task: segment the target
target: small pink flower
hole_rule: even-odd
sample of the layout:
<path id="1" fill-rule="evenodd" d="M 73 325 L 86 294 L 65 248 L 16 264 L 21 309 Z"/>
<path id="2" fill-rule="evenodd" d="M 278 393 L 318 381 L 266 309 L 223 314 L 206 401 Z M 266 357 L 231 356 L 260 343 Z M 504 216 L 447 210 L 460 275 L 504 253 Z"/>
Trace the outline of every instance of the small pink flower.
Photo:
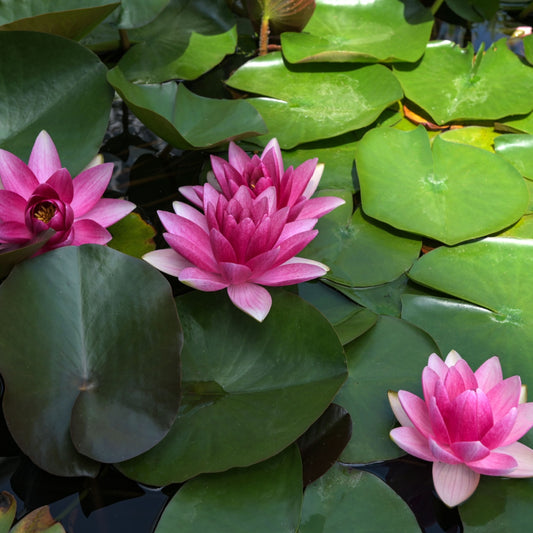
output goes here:
<path id="1" fill-rule="evenodd" d="M 23 246 L 45 230 L 52 228 L 56 232 L 38 253 L 63 246 L 84 244 L 88 243 L 105 244 L 111 239 L 111 234 L 105 229 L 122 218 L 134 209 L 135 205 L 125 200 L 101 198 L 111 178 L 113 167 L 110 163 L 102 164 L 86 169 L 73 179 L 67 170 L 62 167 L 55 145 L 47 132 L 41 131 L 35 142 L 27 165 L 12 153 L 0 149 L 0 177 L 3 188 L 0 192 L 0 249 L 6 245 L 16 245 Z"/>
<path id="2" fill-rule="evenodd" d="M 229 146 L 229 163 L 217 156 L 211 156 L 214 179 L 207 180 L 217 189 L 221 191 L 228 200 L 234 196 L 239 187 L 244 186 L 249 188 L 253 195 L 258 196 L 268 188 L 273 186 L 276 190 L 276 208 L 289 207 L 288 221 L 299 219 L 319 218 L 345 202 L 341 198 L 335 197 L 321 197 L 311 198 L 320 182 L 324 165 L 317 165 L 318 158 L 307 160 L 295 169 L 291 166 L 285 171 L 281 152 L 277 139 L 273 138 L 266 146 L 261 156 L 254 155 L 250 158 L 245 151 L 232 142 Z M 202 186 L 188 186 L 180 188 L 180 192 L 195 205 L 202 207 L 204 190 Z"/>
<path id="3" fill-rule="evenodd" d="M 497 356 L 490 358 L 474 372 L 456 351 L 451 351 L 444 362 L 438 355 L 432 353 L 422 374 L 424 400 L 407 391 L 389 392 L 389 401 L 396 417 L 403 426 L 393 429 L 390 433 L 392 440 L 401 448 L 410 454 L 433 463 L 433 479 L 436 492 L 444 503 L 451 507 L 460 504 L 472 495 L 478 485 L 480 474 L 510 477 L 533 477 L 533 450 L 517 441 L 533 426 L 533 403 L 525 403 L 525 390 L 518 375 L 503 380 L 501 365 Z"/>

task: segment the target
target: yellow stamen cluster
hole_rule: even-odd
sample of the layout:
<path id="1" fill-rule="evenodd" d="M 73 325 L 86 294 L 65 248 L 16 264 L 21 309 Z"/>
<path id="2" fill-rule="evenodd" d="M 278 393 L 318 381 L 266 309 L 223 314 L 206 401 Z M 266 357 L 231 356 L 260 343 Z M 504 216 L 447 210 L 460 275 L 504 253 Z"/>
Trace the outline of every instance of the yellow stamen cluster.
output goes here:
<path id="1" fill-rule="evenodd" d="M 34 211 L 33 215 L 36 219 L 40 220 L 45 223 L 49 223 L 57 211 L 57 207 L 53 203 L 49 202 L 44 202 L 39 204 Z"/>

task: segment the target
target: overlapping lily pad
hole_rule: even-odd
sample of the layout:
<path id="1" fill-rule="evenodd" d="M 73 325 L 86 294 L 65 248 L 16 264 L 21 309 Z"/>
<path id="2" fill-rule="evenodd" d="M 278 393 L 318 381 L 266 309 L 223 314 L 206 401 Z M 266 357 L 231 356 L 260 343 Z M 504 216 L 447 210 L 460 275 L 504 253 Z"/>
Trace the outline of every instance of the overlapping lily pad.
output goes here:
<path id="1" fill-rule="evenodd" d="M 170 0 L 121 0 L 119 15 L 117 22 L 117 26 L 122 29 L 128 29 L 140 27 L 150 22 L 168 5 Z"/>
<path id="2" fill-rule="evenodd" d="M 282 148 L 290 148 L 305 142 L 331 137 L 369 125 L 391 104 L 402 97 L 400 85 L 392 73 L 383 65 L 373 65 L 361 67 L 351 67 L 344 65 L 292 65 L 285 63 L 280 53 L 274 52 L 247 62 L 227 80 L 227 85 L 245 92 L 259 94 L 265 97 L 248 99 L 261 114 L 268 127 L 269 136 L 276 136 Z"/>
<path id="3" fill-rule="evenodd" d="M 129 32 L 130 40 L 137 42 L 122 58 L 118 65 L 128 80 L 143 83 L 159 83 L 174 79 L 195 79 L 218 64 L 226 54 L 234 53 L 237 40 L 235 21 L 224 0 L 171 0 L 168 4 L 153 22 L 139 29 Z"/>
<path id="4" fill-rule="evenodd" d="M 407 295 L 403 297 L 403 317 L 427 331 L 435 340 L 444 353 L 455 348 L 474 368 L 494 354 L 500 356 L 505 376 L 520 375 L 524 384 L 533 384 L 533 360 L 530 355 L 533 338 L 533 285 L 531 275 L 533 271 L 533 225 L 529 220 L 515 232 L 452 248 L 441 247 L 427 254 L 416 263 L 409 274 L 414 281 L 452 296 L 461 300 L 424 294 Z"/>
<path id="5" fill-rule="evenodd" d="M 495 139 L 495 148 L 496 152 L 516 167 L 524 177 L 533 180 L 533 135 L 504 135 Z"/>
<path id="6" fill-rule="evenodd" d="M 421 241 L 408 235 L 403 235 L 399 232 L 390 231 L 365 217 L 360 208 L 352 214 L 352 201 L 350 192 L 325 190 L 319 193 L 325 196 L 334 194 L 345 199 L 346 202 L 318 222 L 319 234 L 305 249 L 301 254 L 325 263 L 331 268 L 326 278 L 345 285 L 360 287 L 378 285 L 395 279 L 408 269 L 418 257 L 421 245 Z"/>
<path id="7" fill-rule="evenodd" d="M 154 533 L 173 533 L 179 528 L 180 533 L 195 533 L 199 531 L 223 533 L 293 533 L 297 530 L 302 502 L 302 465 L 297 446 L 293 445 L 278 455 L 264 462 L 245 468 L 236 468 L 223 473 L 198 476 L 180 489 L 167 505 L 156 528 Z"/>
<path id="8" fill-rule="evenodd" d="M 110 0 L 5 0 L 0 5 L 0 29 L 5 30 L 32 31 L 50 33 L 77 40 L 81 38 L 105 18 L 120 5 L 120 2 L 114 2 Z"/>
<path id="9" fill-rule="evenodd" d="M 374 129 L 368 132 L 356 148 L 356 160 L 360 183 L 363 208 L 367 214 L 399 229 L 430 237 L 450 245 L 496 232 L 517 221 L 525 211 L 528 203 L 527 188 L 519 172 L 511 165 L 500 157 L 485 150 L 464 144 L 444 141 L 439 135 L 431 144 L 427 133 L 421 126 L 410 132 L 404 132 L 393 129 Z"/>
<path id="10" fill-rule="evenodd" d="M 52 251 L 18 265 L 0 287 L 0 370 L 5 383 L 3 410 L 12 435 L 22 450 L 41 468 L 59 475 L 94 475 L 100 466 L 96 461 L 111 462 L 132 457 L 153 446 L 167 433 L 177 413 L 179 398 L 179 358 L 181 331 L 170 288 L 163 276 L 147 264 L 103 246 L 86 245 L 81 247 L 67 247 Z"/>
<path id="11" fill-rule="evenodd" d="M 291 292 L 273 291 L 273 307 L 263 323 L 258 323 L 234 307 L 224 293 L 202 293 L 194 291 L 176 299 L 184 331 L 184 349 L 182 355 L 183 388 L 184 394 L 176 422 L 167 437 L 147 453 L 117 466 L 126 475 L 146 483 L 160 485 L 186 480 L 201 473 L 222 471 L 235 466 L 247 466 L 270 457 L 286 447 L 304 432 L 324 411 L 346 378 L 346 363 L 342 347 L 331 325 L 318 311 Z"/>
<path id="12" fill-rule="evenodd" d="M 257 112 L 248 102 L 241 100 L 221 100 L 205 98 L 194 94 L 183 85 L 173 82 L 157 85 L 145 85 L 132 83 L 127 80 L 118 66 L 108 72 L 109 81 L 134 112 L 148 127 L 162 138 L 174 146 L 182 148 L 207 147 L 256 134 L 265 132 L 265 125 Z"/>
<path id="13" fill-rule="evenodd" d="M 301 522 L 299 532 L 304 533 L 338 533 L 344 531 L 358 531 L 388 533 L 417 533 L 421 530 L 413 514 L 405 502 L 388 486 L 372 474 L 335 465 L 321 478 L 307 487 L 304 496 Z"/>
<path id="14" fill-rule="evenodd" d="M 345 347 L 348 363 L 349 375 L 348 379 L 335 399 L 336 403 L 348 410 L 353 422 L 353 436 L 341 456 L 341 461 L 349 463 L 361 463 L 397 457 L 405 453 L 390 440 L 389 433 L 396 423 L 396 419 L 390 407 L 387 394 L 388 390 L 404 389 L 416 393 L 421 393 L 421 374 L 430 354 L 437 351 L 437 346 L 428 334 L 407 322 L 393 317 L 382 316 L 372 328 L 354 342 Z"/>
<path id="15" fill-rule="evenodd" d="M 335 3 L 325 0 L 317 0 L 315 12 L 302 33 L 288 32 L 282 34 L 281 39 L 283 54 L 289 62 L 294 63 L 315 61 L 324 62 L 339 62 L 416 61 L 424 52 L 434 21 L 430 11 L 415 0 L 376 0 L 372 2 L 353 2 Z"/>
<path id="16" fill-rule="evenodd" d="M 106 80 L 106 68 L 95 55 L 77 43 L 61 37 L 35 32 L 0 32 L 0 47 L 3 59 L 0 63 L 0 83 L 7 97 L 0 99 L 0 146 L 26 160 L 37 135 L 45 128 L 52 137 L 60 155 L 62 164 L 74 175 L 87 165 L 99 149 L 108 121 L 113 92 Z"/>
<path id="17" fill-rule="evenodd" d="M 396 64 L 394 71 L 402 86 L 406 97 L 428 112 L 437 124 L 442 124 L 452 121 L 475 120 L 494 120 L 509 116 L 529 113 L 533 109 L 530 88 L 533 84 L 533 68 L 526 65 L 507 47 L 505 38 L 493 44 L 485 53 L 480 52 L 475 58 L 472 45 L 463 49 L 448 41 L 430 43 L 422 59 L 416 64 Z"/>

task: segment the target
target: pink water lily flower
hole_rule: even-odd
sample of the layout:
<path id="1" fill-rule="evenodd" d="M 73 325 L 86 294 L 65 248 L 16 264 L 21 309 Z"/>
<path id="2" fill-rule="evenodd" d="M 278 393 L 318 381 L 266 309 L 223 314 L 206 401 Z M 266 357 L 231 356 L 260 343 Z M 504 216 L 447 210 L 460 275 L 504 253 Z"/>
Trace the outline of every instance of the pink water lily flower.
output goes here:
<path id="1" fill-rule="evenodd" d="M 56 147 L 47 132 L 41 131 L 35 142 L 27 164 L 8 151 L 0 150 L 0 178 L 3 189 L 0 189 L 0 249 L 8 245 L 23 246 L 47 229 L 52 228 L 56 232 L 38 253 L 63 246 L 84 244 L 88 243 L 105 244 L 112 238 L 106 228 L 121 219 L 135 208 L 134 204 L 125 200 L 101 198 L 111 178 L 113 167 L 112 163 L 105 163 L 86 169 L 73 179 L 66 168 L 62 167 Z"/>
<path id="2" fill-rule="evenodd" d="M 278 209 L 289 207 L 288 222 L 297 219 L 319 218 L 345 202 L 341 198 L 335 197 L 322 197 L 310 198 L 316 190 L 321 178 L 324 168 L 323 164 L 317 165 L 318 159 L 314 158 L 306 161 L 295 169 L 291 166 L 285 170 L 281 152 L 277 139 L 274 138 L 268 143 L 260 157 L 256 155 L 249 157 L 244 150 L 231 141 L 229 146 L 228 161 L 216 156 L 211 156 L 211 160 L 214 178 L 209 178 L 210 183 L 223 193 L 228 200 L 234 196 L 239 187 L 244 186 L 248 187 L 253 195 L 257 196 L 263 193 L 268 187 L 275 187 L 277 195 L 276 200 Z M 202 186 L 186 186 L 180 188 L 180 192 L 195 205 L 202 207 L 204 190 Z"/>
<path id="3" fill-rule="evenodd" d="M 432 354 L 422 374 L 424 400 L 407 391 L 389 392 L 389 399 L 395 415 L 402 426 L 392 430 L 390 436 L 397 445 L 410 454 L 433 463 L 433 480 L 436 491 L 442 501 L 451 507 L 461 503 L 471 496 L 477 487 L 481 474 L 510 477 L 533 477 L 533 450 L 518 441 L 533 425 L 533 403 L 525 403 L 525 390 L 518 375 L 503 380 L 499 357 L 491 357 L 474 372 L 456 351 L 451 351 L 443 362 L 437 354 Z"/>
<path id="4" fill-rule="evenodd" d="M 246 186 L 241 186 L 230 200 L 209 184 L 204 184 L 202 193 L 204 213 L 182 202 L 173 202 L 175 213 L 159 211 L 159 216 L 168 233 L 163 234 L 171 248 L 150 252 L 142 257 L 161 271 L 178 277 L 181 282 L 203 291 L 215 291 L 226 289 L 231 300 L 239 308 L 261 322 L 267 315 L 272 303 L 270 294 L 263 286 L 281 286 L 303 282 L 323 275 L 329 270 L 323 263 L 295 256 L 318 234 L 313 228 L 317 220 L 311 219 L 288 221 L 290 207 L 277 209 L 277 196 L 275 187 L 269 187 L 257 196 Z"/>

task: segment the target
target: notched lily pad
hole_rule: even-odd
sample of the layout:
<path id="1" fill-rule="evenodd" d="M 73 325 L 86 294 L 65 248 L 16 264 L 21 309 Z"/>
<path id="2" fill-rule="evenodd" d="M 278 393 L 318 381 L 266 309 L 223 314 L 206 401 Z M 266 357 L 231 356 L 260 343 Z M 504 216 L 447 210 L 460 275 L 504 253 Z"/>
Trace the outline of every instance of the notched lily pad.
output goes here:
<path id="1" fill-rule="evenodd" d="M 445 141 L 438 135 L 431 144 L 427 133 L 421 126 L 410 132 L 382 128 L 369 131 L 356 147 L 356 157 L 363 208 L 368 215 L 402 230 L 426 236 L 451 245 L 499 231 L 517 221 L 526 210 L 528 202 L 527 188 L 519 172 L 510 164 L 500 157 L 485 150 L 464 144 Z"/>

